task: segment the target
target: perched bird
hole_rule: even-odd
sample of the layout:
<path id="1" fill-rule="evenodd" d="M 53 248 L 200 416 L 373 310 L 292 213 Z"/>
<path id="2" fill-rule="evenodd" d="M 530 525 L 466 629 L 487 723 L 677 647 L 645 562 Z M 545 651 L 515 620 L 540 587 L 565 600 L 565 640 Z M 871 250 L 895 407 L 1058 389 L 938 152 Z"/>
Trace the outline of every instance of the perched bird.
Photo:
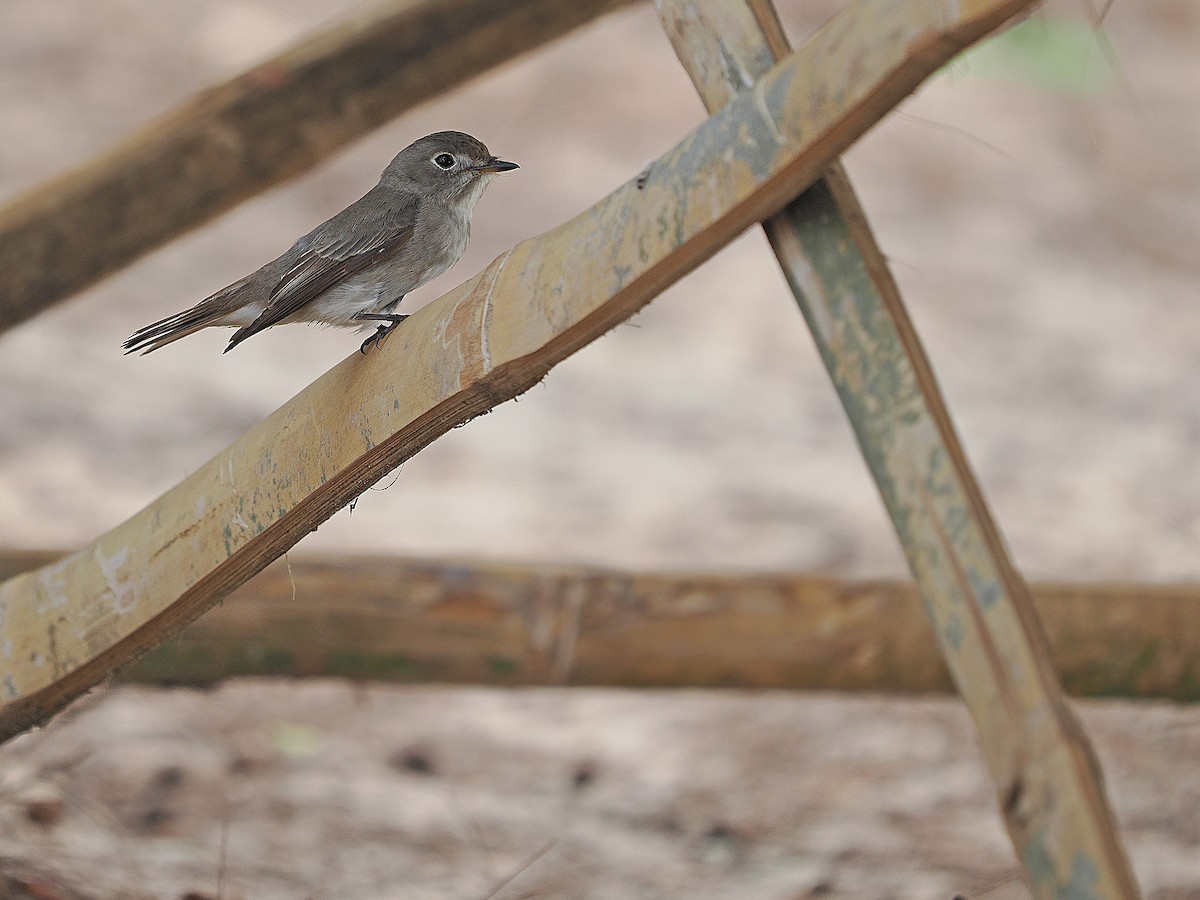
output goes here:
<path id="1" fill-rule="evenodd" d="M 493 157 L 483 143 L 463 132 L 445 131 L 422 137 L 401 151 L 385 169 L 378 184 L 357 201 L 295 242 L 283 255 L 189 309 L 140 329 L 122 344 L 126 352 L 150 352 L 207 326 L 237 326 L 224 352 L 266 328 L 280 323 L 311 322 L 354 327 L 379 321 L 378 330 L 359 347 L 363 354 L 372 343 L 377 346 L 406 316 L 393 312 L 406 294 L 445 272 L 457 261 L 467 246 L 473 209 L 494 174 L 518 168 L 517 164 Z"/>

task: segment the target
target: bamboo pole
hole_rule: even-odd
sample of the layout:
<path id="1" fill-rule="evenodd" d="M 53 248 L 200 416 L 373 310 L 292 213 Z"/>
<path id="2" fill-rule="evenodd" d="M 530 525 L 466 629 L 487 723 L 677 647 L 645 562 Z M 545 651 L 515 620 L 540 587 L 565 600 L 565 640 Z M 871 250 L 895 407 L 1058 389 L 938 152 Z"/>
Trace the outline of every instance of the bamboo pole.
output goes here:
<path id="1" fill-rule="evenodd" d="M 122 524 L 62 561 L 0 584 L 0 655 L 6 664 L 0 683 L 0 740 L 38 723 L 97 682 L 181 629 L 376 481 L 437 437 L 536 384 L 552 366 L 620 323 L 755 222 L 771 216 L 819 176 L 832 159 L 949 57 L 963 34 L 986 32 L 1014 0 L 962 4 L 953 0 L 879 0 L 874 19 L 835 17 L 806 44 L 636 177 L 580 216 L 503 254 L 476 276 L 415 313 L 375 354 L 350 356 L 170 491 Z"/>
<path id="2" fill-rule="evenodd" d="M 1027 587 L 1012 564 L 954 430 L 931 367 L 844 170 L 835 164 L 825 177 L 764 226 L 853 425 L 862 450 L 903 545 L 953 678 L 974 719 L 1012 841 L 1032 891 L 1039 897 L 1135 898 L 1139 894 L 1105 795 L 1102 775 L 1083 728 L 1067 705 L 1052 668 L 1048 645 Z M 788 44 L 769 0 L 659 0 L 659 11 L 678 54 L 710 111 L 721 107 L 786 53 Z M 880 13 L 875 3 L 863 2 L 854 7 L 863 20 Z M 1031 4 L 1010 4 L 1010 13 Z"/>
<path id="3" fill-rule="evenodd" d="M 239 76 L 201 92 L 74 171 L 37 186 L 0 210 L 0 333 L 241 202 L 307 170 L 357 138 L 423 102 L 633 0 L 390 0 L 356 13 Z"/>
<path id="4" fill-rule="evenodd" d="M 635 572 L 581 566 L 381 557 L 315 558 L 302 556 L 277 561 L 180 634 L 156 647 L 123 674 L 124 680 L 163 684 L 206 684 L 239 675 L 326 676 L 399 682 L 807 689 L 913 694 L 953 690 L 915 586 L 909 581 L 840 579 L 803 573 Z M 1069 692 L 1081 696 L 1153 697 L 1185 702 L 1200 701 L 1200 585 L 1072 584 L 1032 584 L 1033 600 L 1047 632 L 1055 668 Z M 46 564 L 64 553 L 0 551 L 0 579 Z"/>

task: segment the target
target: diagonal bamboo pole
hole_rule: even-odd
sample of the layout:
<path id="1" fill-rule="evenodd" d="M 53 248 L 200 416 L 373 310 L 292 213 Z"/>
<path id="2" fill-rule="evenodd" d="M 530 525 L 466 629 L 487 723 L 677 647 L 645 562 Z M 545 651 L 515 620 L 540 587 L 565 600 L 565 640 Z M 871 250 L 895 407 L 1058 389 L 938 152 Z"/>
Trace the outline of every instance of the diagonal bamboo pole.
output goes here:
<path id="1" fill-rule="evenodd" d="M 237 77 L 203 91 L 76 170 L 39 185 L 0 210 L 0 333 L 252 196 L 305 171 L 355 139 L 421 103 L 633 0 L 389 0 L 351 15 Z"/>
<path id="2" fill-rule="evenodd" d="M 376 355 L 353 354 L 156 501 L 83 549 L 56 563 L 0 584 L 0 740 L 36 724 L 111 673 L 185 626 L 396 466 L 442 434 L 536 384 L 551 367 L 628 317 L 755 222 L 775 214 L 822 173 L 832 160 L 973 35 L 982 35 L 1019 5 L 1013 1 L 878 0 L 874 19 L 837 16 L 808 42 L 630 182 L 574 219 L 503 254 L 472 279 L 415 313 Z"/>
<path id="3" fill-rule="evenodd" d="M 974 718 L 1012 840 L 1031 887 L 1039 897 L 1135 898 L 1138 891 L 1106 799 L 1101 772 L 1082 727 L 1067 705 L 1051 665 L 1048 647 L 1026 586 L 1012 564 L 954 430 L 931 367 L 843 169 L 836 163 L 823 178 L 764 226 L 853 425 L 861 447 L 902 542 L 953 677 Z M 658 0 L 660 15 L 676 49 L 710 112 L 722 106 L 787 53 L 787 42 L 770 0 Z M 877 12 L 869 0 L 855 5 L 864 18 Z"/>

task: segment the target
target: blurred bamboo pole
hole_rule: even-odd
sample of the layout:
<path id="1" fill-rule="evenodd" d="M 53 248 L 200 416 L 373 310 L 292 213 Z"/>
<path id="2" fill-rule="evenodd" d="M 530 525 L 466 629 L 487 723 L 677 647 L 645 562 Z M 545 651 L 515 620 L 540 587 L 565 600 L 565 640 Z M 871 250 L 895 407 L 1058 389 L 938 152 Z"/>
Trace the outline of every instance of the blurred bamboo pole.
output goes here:
<path id="1" fill-rule="evenodd" d="M 894 579 L 853 580 L 803 573 L 639 572 L 557 564 L 390 557 L 311 557 L 301 554 L 277 561 L 180 634 L 150 651 L 122 677 L 148 683 L 205 684 L 240 675 L 325 676 L 407 683 L 440 682 L 482 684 L 811 689 L 909 694 L 951 691 L 953 687 L 914 583 Z M 1054 667 L 1068 690 L 1077 696 L 1152 698 L 1200 702 L 1200 585 L 1046 583 L 1031 585 L 1032 596 L 1049 638 Z M 0 550 L 0 579 L 51 563 L 64 553 Z"/>
<path id="2" fill-rule="evenodd" d="M 1088 896 L 1125 900 L 1139 896 L 1089 740 L 1064 698 L 1053 669 L 1049 648 L 1028 589 L 1012 563 L 958 439 L 929 362 L 845 172 L 836 162 L 827 175 L 763 225 L 838 391 L 906 553 L 954 681 L 973 716 L 1013 844 L 1035 896 L 1049 898 Z M 757 80 L 789 49 L 771 0 L 657 0 L 664 26 L 711 114 Z M 886 3 L 860 0 L 852 7 L 864 22 L 886 15 Z M 1016 1 L 1006 6 L 1003 19 L 1033 4 Z M 993 26 L 1003 21 L 992 6 Z"/>
<path id="3" fill-rule="evenodd" d="M 298 175 L 366 133 L 422 103 L 633 0 L 390 0 L 354 13 L 245 73 L 201 92 L 75 170 L 37 186 L 0 209 L 0 333 L 253 196 Z"/>

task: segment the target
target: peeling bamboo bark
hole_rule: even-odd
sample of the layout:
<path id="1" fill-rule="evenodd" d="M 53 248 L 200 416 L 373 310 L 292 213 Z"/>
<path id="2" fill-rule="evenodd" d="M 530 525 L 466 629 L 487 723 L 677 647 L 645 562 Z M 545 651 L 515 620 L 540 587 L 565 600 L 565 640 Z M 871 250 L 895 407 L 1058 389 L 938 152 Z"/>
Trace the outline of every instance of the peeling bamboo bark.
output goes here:
<path id="1" fill-rule="evenodd" d="M 866 19 L 858 6 L 832 20 L 807 43 L 631 181 L 578 217 L 503 254 L 476 276 L 414 314 L 376 354 L 353 354 L 144 510 L 62 561 L 0 584 L 1 739 L 42 721 L 82 692 L 182 628 L 380 478 L 440 435 L 536 384 L 552 366 L 627 318 L 754 223 L 773 215 L 819 176 L 834 158 L 957 49 L 965 35 L 984 33 L 1011 9 L 1013 0 L 962 4 L 949 0 L 875 0 Z"/>
<path id="2" fill-rule="evenodd" d="M 304 172 L 351 141 L 425 101 L 633 0 L 391 0 L 353 15 L 233 79 L 203 91 L 76 170 L 38 186 L 0 211 L 0 333 L 252 196 Z"/>
<path id="3" fill-rule="evenodd" d="M 899 535 L 957 687 L 973 715 L 1013 844 L 1031 887 L 1038 897 L 1136 898 L 1138 891 L 1106 798 L 1101 773 L 1083 728 L 1067 705 L 1052 668 L 1048 646 L 1026 585 L 1012 564 L 958 440 L 928 360 L 844 171 L 835 164 L 825 177 L 764 226 L 853 425 L 861 448 Z M 786 53 L 787 42 L 769 0 L 659 0 L 660 13 L 678 53 L 710 111 L 720 107 Z M 860 3 L 857 8 L 865 18 L 876 4 Z M 1011 3 L 1010 14 L 1031 4 Z"/>

